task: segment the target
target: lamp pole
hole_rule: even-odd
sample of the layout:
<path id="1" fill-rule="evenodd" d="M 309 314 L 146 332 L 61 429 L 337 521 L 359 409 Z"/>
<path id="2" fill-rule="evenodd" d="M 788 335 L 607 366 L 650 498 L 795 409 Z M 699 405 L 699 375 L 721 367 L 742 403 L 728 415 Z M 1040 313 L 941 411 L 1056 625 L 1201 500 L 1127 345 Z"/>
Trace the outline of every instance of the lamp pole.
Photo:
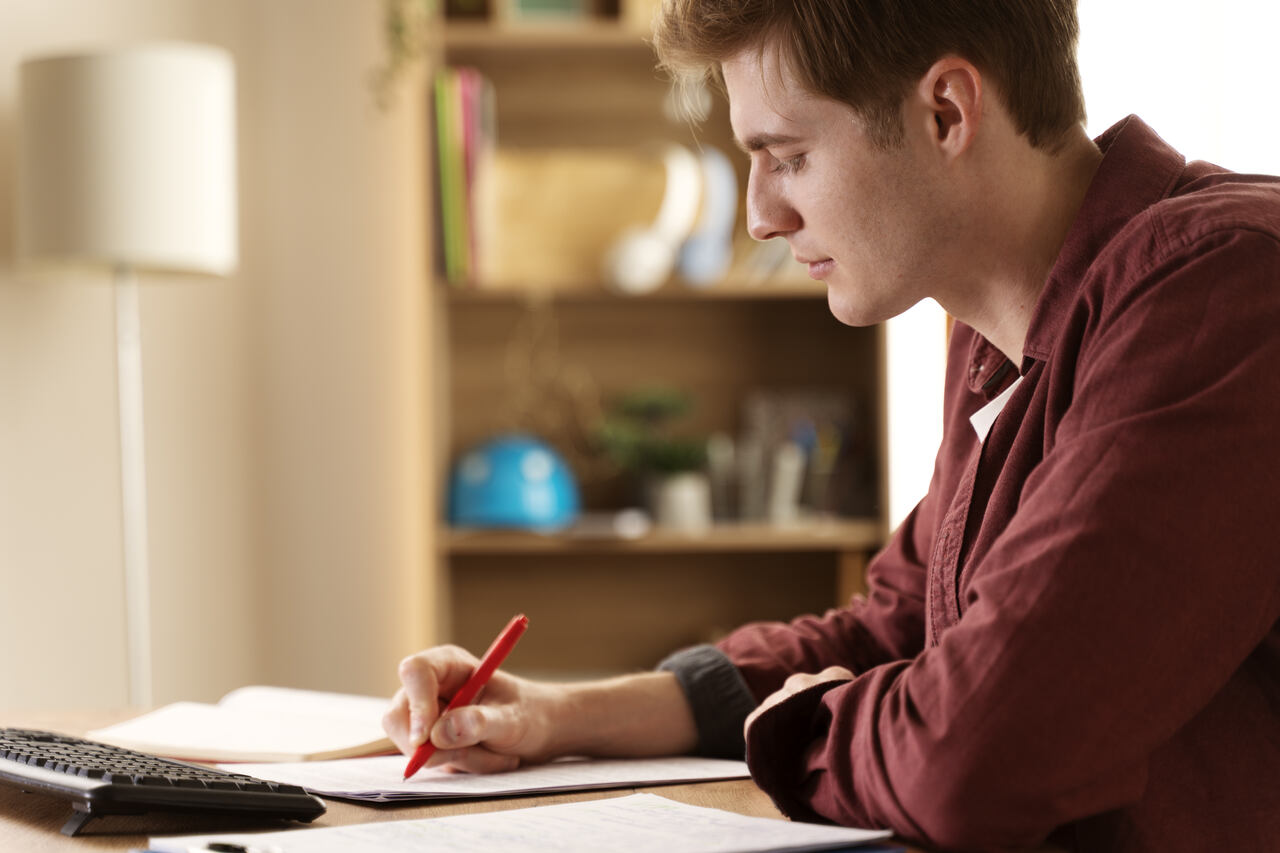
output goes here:
<path id="1" fill-rule="evenodd" d="M 116 330 L 119 433 L 120 442 L 124 587 L 127 634 L 126 639 L 129 674 L 128 694 L 131 704 L 141 707 L 151 706 L 153 697 L 151 641 L 150 579 L 148 533 L 142 361 L 138 278 L 132 266 L 121 262 L 114 267 L 114 291 Z"/>

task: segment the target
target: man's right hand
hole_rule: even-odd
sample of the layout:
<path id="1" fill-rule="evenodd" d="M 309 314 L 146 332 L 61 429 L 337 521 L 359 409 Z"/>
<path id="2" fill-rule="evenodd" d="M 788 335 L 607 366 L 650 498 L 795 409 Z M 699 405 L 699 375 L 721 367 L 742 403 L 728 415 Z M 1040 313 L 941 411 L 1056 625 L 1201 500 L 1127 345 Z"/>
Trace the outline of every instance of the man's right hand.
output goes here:
<path id="1" fill-rule="evenodd" d="M 400 687 L 383 719 L 383 727 L 397 747 L 408 756 L 429 737 L 438 749 L 426 766 L 446 765 L 465 772 L 487 773 L 511 770 L 523 763 L 534 763 L 554 757 L 548 752 L 557 688 L 522 679 L 498 670 L 472 704 L 441 714 L 449 699 L 460 689 L 480 662 L 474 655 L 456 646 L 440 646 L 405 658 L 399 665 Z"/>
<path id="2" fill-rule="evenodd" d="M 692 713 L 674 675 L 664 672 L 637 673 L 606 680 L 560 684 L 531 681 L 498 669 L 473 704 L 442 713 L 450 698 L 463 686 L 480 661 L 474 655 L 456 646 L 437 646 L 406 658 L 398 665 L 401 685 L 383 719 L 383 727 L 399 750 L 410 756 L 428 736 L 437 749 L 427 766 L 442 766 L 473 773 L 498 772 L 567 755 L 602 757 L 634 757 L 681 754 L 691 751 L 698 741 Z"/>

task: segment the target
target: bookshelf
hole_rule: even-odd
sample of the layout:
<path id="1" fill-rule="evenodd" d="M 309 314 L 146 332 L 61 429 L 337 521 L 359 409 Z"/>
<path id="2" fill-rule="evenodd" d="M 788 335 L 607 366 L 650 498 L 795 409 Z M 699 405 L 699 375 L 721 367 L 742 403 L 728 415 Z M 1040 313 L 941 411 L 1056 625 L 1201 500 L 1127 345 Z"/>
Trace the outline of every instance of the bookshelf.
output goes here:
<path id="1" fill-rule="evenodd" d="M 856 518 L 825 518 L 779 527 L 763 523 L 721 523 L 698 535 L 656 529 L 637 540 L 544 536 L 521 532 L 452 530 L 440 520 L 434 588 L 438 590 L 436 638 L 480 651 L 514 611 L 527 612 L 533 624 L 511 669 L 540 676 L 577 677 L 648 668 L 676 647 L 711 640 L 745 620 L 787 618 L 836 606 L 861 589 L 866 561 L 885 540 L 883 458 L 883 330 L 846 328 L 829 315 L 823 287 L 806 279 L 754 282 L 732 273 L 717 285 L 697 290 L 675 280 L 644 296 L 622 296 L 595 279 L 493 289 L 436 282 L 433 298 L 438 334 L 432 358 L 437 412 L 448 412 L 438 434 L 434 468 L 442 495 L 451 464 L 462 452 L 494 434 L 520 429 L 550 440 L 573 464 L 589 509 L 616 508 L 630 503 L 629 483 L 584 450 L 584 436 L 604 402 L 636 386 L 662 384 L 689 390 L 697 404 L 685 427 L 693 434 L 740 431 L 744 399 L 755 390 L 821 389 L 853 400 L 856 429 L 865 445 L 867 510 Z M 438 61 L 479 68 L 496 87 L 499 145 L 508 150 L 603 150 L 669 141 L 719 147 L 734 159 L 745 187 L 746 161 L 735 153 L 723 99 L 718 99 L 707 122 L 695 128 L 663 117 L 667 87 L 642 36 L 618 22 L 616 5 L 610 15 L 572 23 L 520 26 L 493 21 L 445 19 Z"/>

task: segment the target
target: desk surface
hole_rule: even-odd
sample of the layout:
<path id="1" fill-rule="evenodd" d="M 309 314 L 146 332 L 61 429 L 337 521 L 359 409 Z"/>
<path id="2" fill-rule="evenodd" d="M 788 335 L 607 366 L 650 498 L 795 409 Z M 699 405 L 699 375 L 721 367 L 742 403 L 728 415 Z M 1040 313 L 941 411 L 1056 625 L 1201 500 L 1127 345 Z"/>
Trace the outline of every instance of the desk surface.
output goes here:
<path id="1" fill-rule="evenodd" d="M 687 803 L 723 809 L 747 815 L 782 818 L 767 796 L 749 780 L 727 781 L 496 799 L 388 806 L 368 806 L 325 800 L 328 811 L 310 826 L 330 826 L 377 821 L 438 817 L 616 796 L 640 791 L 651 792 Z M 10 786 L 0 786 L 0 849 L 42 853 L 46 851 L 70 851 L 124 850 L 143 847 L 149 834 L 210 832 L 233 829 L 225 824 L 211 826 L 193 824 L 190 817 L 175 818 L 172 826 L 159 827 L 154 816 L 146 818 L 147 824 L 130 824 L 141 818 L 111 817 L 89 823 L 86 834 L 71 839 L 59 833 L 69 814 L 70 807 L 65 801 L 43 796 L 24 794 Z M 128 713 L 111 714 L 102 712 L 71 714 L 0 714 L 0 726 L 24 726 L 77 734 L 128 717 Z"/>

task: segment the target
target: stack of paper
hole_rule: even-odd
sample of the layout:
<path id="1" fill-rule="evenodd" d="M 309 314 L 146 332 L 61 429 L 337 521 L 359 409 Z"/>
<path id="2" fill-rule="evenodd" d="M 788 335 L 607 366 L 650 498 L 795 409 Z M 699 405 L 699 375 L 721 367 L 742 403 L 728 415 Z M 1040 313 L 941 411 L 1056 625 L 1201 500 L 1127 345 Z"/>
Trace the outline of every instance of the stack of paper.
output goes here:
<path id="1" fill-rule="evenodd" d="M 331 798 L 367 802 L 394 802 L 539 793 L 563 790 L 585 790 L 745 778 L 750 775 L 745 762 L 691 757 L 647 759 L 569 759 L 522 767 L 509 772 L 493 774 L 469 774 L 428 767 L 406 781 L 401 781 L 407 758 L 399 755 L 357 759 L 283 764 L 241 764 L 226 768 L 272 781 L 302 786 L 315 794 Z"/>
<path id="2" fill-rule="evenodd" d="M 776 819 L 748 817 L 725 811 L 687 805 L 650 794 L 637 794 L 625 797 L 423 820 L 397 821 L 257 834 L 213 835 L 150 839 L 151 849 L 175 853 L 237 845 L 256 850 L 278 850 L 288 853 L 475 853 L 600 853 L 760 853 L 841 849 L 888 838 L 889 832 L 790 822 Z"/>

